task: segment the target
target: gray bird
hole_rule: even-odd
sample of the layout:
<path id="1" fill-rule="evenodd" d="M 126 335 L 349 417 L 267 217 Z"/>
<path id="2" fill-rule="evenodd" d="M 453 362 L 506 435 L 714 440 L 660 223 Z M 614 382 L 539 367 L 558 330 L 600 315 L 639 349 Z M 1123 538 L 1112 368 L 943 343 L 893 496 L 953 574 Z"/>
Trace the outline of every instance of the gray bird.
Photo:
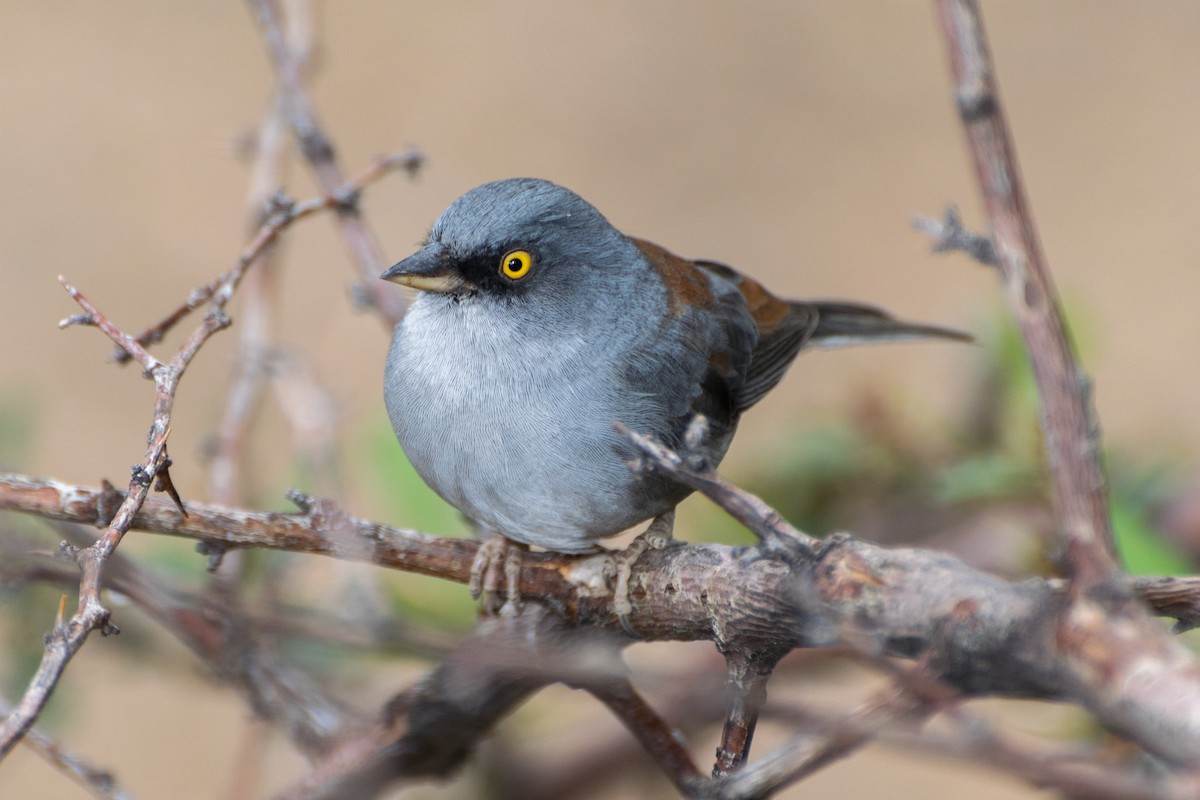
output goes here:
<path id="1" fill-rule="evenodd" d="M 615 421 L 679 450 L 690 422 L 699 414 L 708 422 L 700 443 L 688 442 L 715 465 L 725 456 L 741 415 L 775 386 L 803 347 L 931 337 L 970 340 L 958 331 L 897 321 L 878 309 L 841 302 L 795 302 L 778 299 L 754 281 L 719 263 L 685 260 L 652 243 L 623 235 L 596 209 L 568 189 L 543 180 L 522 178 L 487 183 L 456 199 L 435 222 L 422 249 L 388 269 L 381 277 L 421 290 L 394 335 L 386 365 L 385 398 L 395 434 L 415 469 L 435 492 L 477 524 L 512 541 L 565 553 L 591 552 L 599 541 L 653 518 L 647 545 L 659 546 L 669 537 L 675 508 L 692 490 L 662 475 L 637 475 L 628 467 L 636 452 L 614 428 Z M 627 614 L 628 559 L 618 580 L 617 611 Z"/>

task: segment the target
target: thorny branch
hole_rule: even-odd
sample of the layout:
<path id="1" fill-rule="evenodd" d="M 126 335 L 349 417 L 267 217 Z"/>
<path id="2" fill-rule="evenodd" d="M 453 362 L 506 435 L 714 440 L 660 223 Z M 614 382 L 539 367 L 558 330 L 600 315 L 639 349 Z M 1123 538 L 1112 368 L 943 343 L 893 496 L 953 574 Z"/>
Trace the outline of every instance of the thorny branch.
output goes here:
<path id="1" fill-rule="evenodd" d="M 843 536 L 819 543 L 806 555 L 784 557 L 756 548 L 692 545 L 648 553 L 635 567 L 631 582 L 632 626 L 647 640 L 712 640 L 723 650 L 752 654 L 854 641 L 877 653 L 920 658 L 936 667 L 939 679 L 966 695 L 1063 698 L 1064 674 L 1103 654 L 1074 651 L 1056 641 L 1057 613 L 1067 605 L 1067 588 L 1063 581 L 1034 579 L 1011 583 L 977 572 L 951 557 L 919 550 L 888 550 Z M 185 518 L 167 502 L 151 499 L 134 520 L 138 528 L 241 547 L 261 547 L 333 555 L 466 583 L 477 541 L 439 538 L 355 519 L 330 504 L 299 497 L 306 509 L 297 514 L 248 512 L 192 503 Z M 604 583 L 603 556 L 574 557 L 529 553 L 523 557 L 520 590 L 523 598 L 553 611 L 571 628 L 618 637 L 626 635 L 611 606 L 611 588 Z M 80 522 L 94 521 L 103 504 L 101 491 L 8 475 L 0 481 L 0 507 Z M 1143 666 L 1160 674 L 1161 686 L 1095 684 L 1086 691 L 1108 695 L 1133 708 L 1144 708 L 1145 692 L 1171 692 L 1177 707 L 1160 721 L 1189 739 L 1167 742 L 1154 736 L 1137 739 L 1153 751 L 1170 755 L 1198 743 L 1200 736 L 1187 728 L 1200 702 L 1172 671 L 1147 660 Z M 1132 586 L 1167 613 L 1184 615 L 1185 624 L 1196 622 L 1200 579 L 1167 579 L 1135 581 Z M 406 757 L 406 774 L 443 774 L 447 752 L 423 750 L 424 758 Z M 669 458 L 661 463 L 697 486 L 718 485 L 713 473 L 693 474 Z M 760 501 L 729 485 L 734 507 L 752 508 Z M 773 522 L 769 513 L 749 520 L 755 528 Z M 1066 697 L 1094 706 L 1075 689 Z M 387 736 L 379 735 L 375 747 L 385 748 Z M 830 746 L 816 741 L 817 753 Z M 1111 722 L 1098 710 L 1100 722 Z"/>
<path id="2" fill-rule="evenodd" d="M 102 588 L 120 593 L 194 654 L 209 670 L 238 691 L 255 713 L 285 732 L 298 749 L 315 757 L 327 750 L 337 741 L 365 727 L 366 720 L 301 670 L 283 660 L 262 632 L 288 633 L 288 625 L 271 616 L 252 614 L 237 605 L 213 603 L 207 595 L 180 589 L 135 564 L 117 552 L 107 561 L 102 577 Z M 10 586 L 37 581 L 67 587 L 77 582 L 77 574 L 64 565 L 61 558 L 17 553 L 7 547 L 0 562 L 0 583 Z M 55 528 L 71 546 L 85 546 L 90 539 L 84 526 L 55 523 Z M 447 645 L 429 639 L 436 652 Z M 419 633 L 413 640 L 422 641 Z"/>
<path id="3" fill-rule="evenodd" d="M 98 327 L 119 349 L 142 366 L 144 375 L 155 382 L 155 401 L 145 458 L 133 468 L 128 490 L 102 536 L 91 547 L 70 550 L 81 570 L 78 608 L 69 620 L 63 621 L 61 613 L 47 638 L 42 661 L 21 699 L 0 725 L 0 760 L 7 754 L 33 724 L 49 699 L 65 667 L 94 629 L 106 634 L 118 632 L 109 620 L 109 611 L 100 601 L 101 574 L 105 561 L 112 555 L 154 486 L 170 494 L 182 516 L 187 515 L 170 479 L 167 446 L 175 397 L 180 380 L 198 351 L 211 336 L 231 323 L 224 309 L 251 264 L 290 224 L 321 209 L 338 205 L 392 168 L 410 161 L 411 155 L 384 158 L 342 190 L 341 194 L 296 204 L 281 199 L 233 268 L 189 297 L 182 313 L 173 313 L 158 335 L 207 299 L 210 305 L 202 320 L 168 362 L 162 362 L 149 353 L 138 337 L 130 336 L 98 310 L 83 294 L 60 277 L 63 286 L 85 313 L 63 320 L 59 327 L 82 324 Z"/>
<path id="4" fill-rule="evenodd" d="M 356 202 L 358 195 L 368 186 L 393 170 L 402 169 L 410 173 L 417 169 L 424 159 L 420 151 L 413 149 L 378 158 L 358 177 L 320 197 L 297 203 L 278 193 L 270 200 L 265 219 L 232 268 L 209 283 L 192 290 L 184 302 L 159 321 L 132 339 L 124 337 L 113 358 L 121 364 L 132 358 L 130 348 L 144 347 L 159 342 L 176 325 L 192 312 L 208 303 L 221 308 L 228 302 L 251 266 L 277 241 L 281 233 L 293 223 L 324 209 L 341 208 L 348 202 Z M 96 324 L 85 314 L 82 318 L 71 317 L 59 324 Z"/>
<path id="5" fill-rule="evenodd" d="M 141 363 L 146 375 L 154 380 L 156 389 L 153 419 L 144 460 L 133 468 L 128 491 L 103 535 L 89 548 L 71 551 L 81 571 L 78 606 L 71 619 L 64 623 L 61 612 L 46 640 L 42 660 L 25 693 L 0 726 L 0 760 L 4 757 L 35 722 L 47 702 L 67 664 L 94 629 L 107 634 L 118 632 L 109 620 L 110 613 L 100 600 L 101 573 L 104 563 L 114 552 L 146 498 L 156 478 L 164 489 L 171 486 L 167 472 L 170 464 L 166 444 L 170 429 L 171 414 L 178 382 L 197 351 L 212 334 L 228 325 L 229 321 L 219 307 L 211 310 L 169 363 L 164 364 L 153 357 L 139 344 L 113 324 L 79 292 L 63 280 L 63 285 L 84 311 L 88 320 Z"/>
<path id="6" fill-rule="evenodd" d="M 1025 194 L 1015 151 L 1004 115 L 978 8 L 974 0 L 937 0 L 937 7 L 955 82 L 955 97 L 991 226 L 994 257 L 1008 295 L 1014 317 L 1029 351 L 1042 405 L 1042 425 L 1063 540 L 1063 563 L 1081 593 L 1109 579 L 1117 569 L 1099 437 L 1088 381 L 1077 363 Z"/>
<path id="7" fill-rule="evenodd" d="M 336 218 L 341 234 L 360 273 L 362 294 L 379 314 L 389 332 L 402 317 L 405 309 L 402 296 L 388 290 L 377 278 L 385 266 L 383 253 L 377 238 L 364 219 L 357 204 L 357 192 L 340 192 L 345 183 L 344 173 L 338 163 L 332 141 L 323 128 L 303 84 L 301 65 L 287 45 L 275 0 L 246 0 L 261 31 L 275 70 L 292 130 L 319 186 L 329 195 L 339 198 Z M 419 167 L 422 158 L 417 154 L 402 162 L 411 173 Z"/>
<path id="8" fill-rule="evenodd" d="M 1178 745 L 1200 733 L 1200 715 L 1189 720 L 1174 715 L 1180 697 L 1189 705 L 1200 698 L 1200 664 L 1154 622 L 1133 597 L 1116 563 L 1099 432 L 1088 380 L 1077 363 L 1032 218 L 1000 98 L 976 0 L 936 0 L 937 11 L 949 53 L 957 106 L 989 219 L 997 266 L 1028 352 L 1042 408 L 1042 427 L 1051 483 L 1060 522 L 1061 565 L 1069 581 L 1069 602 L 1061 611 L 1053 634 L 1066 656 L 1062 685 L 1114 730 L 1123 731 L 1177 765 L 1196 766 L 1200 757 L 1193 748 Z M 1140 696 L 1135 708 L 1124 693 L 1104 690 L 1117 684 Z"/>

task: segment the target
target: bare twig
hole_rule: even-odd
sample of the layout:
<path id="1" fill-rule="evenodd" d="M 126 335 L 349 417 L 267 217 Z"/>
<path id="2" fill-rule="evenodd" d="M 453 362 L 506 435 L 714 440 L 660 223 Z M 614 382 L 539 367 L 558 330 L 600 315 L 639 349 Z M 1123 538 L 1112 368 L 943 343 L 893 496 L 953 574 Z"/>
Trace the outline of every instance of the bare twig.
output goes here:
<path id="1" fill-rule="evenodd" d="M 1198 796 L 1200 781 L 1195 773 L 1156 775 L 1144 775 L 1135 770 L 1107 764 L 1100 753 L 1084 760 L 1078 752 L 1055 753 L 1020 745 L 999 733 L 979 717 L 963 715 L 953 732 L 946 734 L 909 730 L 898 736 L 885 731 L 879 736 L 880 741 L 905 749 L 913 749 L 939 755 L 947 755 L 979 764 L 988 764 L 1010 775 L 1017 776 L 1040 788 L 1054 787 L 1066 797 L 1093 800 L 1190 800 Z"/>
<path id="2" fill-rule="evenodd" d="M 561 744 L 566 745 L 551 758 L 544 758 L 540 749 L 534 751 L 532 758 L 521 758 L 502 746 L 485 767 L 498 783 L 492 790 L 496 800 L 563 800 L 567 798 L 593 796 L 597 788 L 611 781 L 615 775 L 628 776 L 632 769 L 647 752 L 640 742 L 622 729 L 601 736 L 591 726 L 572 726 L 571 732 Z M 722 719 L 725 693 L 712 663 L 707 659 L 699 659 L 682 664 L 675 664 L 650 682 L 657 688 L 655 705 L 664 720 L 669 720 L 685 734 Z M 661 729 L 664 735 L 670 731 L 668 727 Z M 641 674 L 639 684 L 647 677 Z"/>
<path id="3" fill-rule="evenodd" d="M 22 697 L 0 725 L 0 759 L 7 755 L 35 722 L 48 701 L 64 669 L 92 631 L 99 629 L 103 634 L 116 633 L 118 629 L 109 623 L 110 612 L 100 602 L 100 581 L 103 564 L 116 548 L 148 494 L 154 477 L 167 464 L 166 442 L 173 385 L 168 378 L 160 385 L 151 439 L 144 462 L 134 466 L 128 492 L 104 534 L 89 548 L 71 551 L 81 569 L 78 606 L 72 618 L 64 623 L 62 606 L 51 632 L 46 637 L 42 660 Z M 167 370 L 156 369 L 156 378 Z"/>
<path id="4" fill-rule="evenodd" d="M 1094 414 L 1089 381 L 1077 365 L 1024 192 L 1014 149 L 1002 109 L 976 0 L 937 0 L 938 13 L 950 56 L 957 103 L 990 222 L 999 270 L 1030 358 L 1042 406 L 1042 427 L 1053 489 L 1061 525 L 1062 565 L 1069 581 L 1069 602 L 1062 610 L 1054 636 L 1064 655 L 1063 686 L 1111 728 L 1128 734 L 1177 765 L 1200 765 L 1200 754 L 1179 744 L 1200 732 L 1200 716 L 1189 720 L 1176 716 L 1178 699 L 1200 700 L 1200 665 L 1185 648 L 1172 641 L 1135 601 L 1116 564 L 1098 427 Z M 1128 690 L 1139 696 L 1137 704 L 1128 704 Z"/>
<path id="5" fill-rule="evenodd" d="M 632 430 L 618 421 L 613 426 L 638 449 L 648 461 L 636 467 L 657 470 L 703 493 L 724 509 L 740 523 L 758 536 L 764 548 L 774 553 L 784 554 L 809 555 L 818 544 L 817 540 L 797 530 L 762 500 L 735 487 L 718 474 L 711 464 L 704 462 L 692 464 L 684 457 L 666 447 L 652 437 Z"/>
<path id="6" fill-rule="evenodd" d="M 557 680 L 598 680 L 612 674 L 604 658 L 598 672 L 591 655 L 597 639 L 567 626 L 544 608 L 533 606 L 516 618 L 486 620 L 477 635 L 463 642 L 443 663 L 417 684 L 394 698 L 376 728 L 347 740 L 300 783 L 277 796 L 277 800 L 334 800 L 345 797 L 370 798 L 395 782 L 450 774 L 469 754 L 477 741 L 503 716 L 537 690 Z"/>
<path id="7" fill-rule="evenodd" d="M 1177 634 L 1200 627 L 1200 578 L 1190 577 L 1160 578 L 1144 577 L 1132 578 L 1134 592 L 1157 613 L 1176 619 L 1177 623 L 1174 629 Z"/>
<path id="8" fill-rule="evenodd" d="M 293 131 L 319 185 L 329 196 L 339 198 L 337 209 L 338 226 L 358 269 L 363 290 L 389 330 L 400 320 L 404 312 L 404 300 L 399 293 L 391 292 L 377 279 L 385 264 L 382 249 L 373 233 L 362 217 L 355 192 L 341 192 L 345 179 L 336 159 L 333 144 L 322 128 L 311 101 L 303 86 L 300 64 L 288 48 L 274 0 L 248 0 L 248 4 L 261 31 L 274 66 Z M 420 163 L 421 157 L 414 153 L 392 165 L 405 167 L 412 173 Z"/>
<path id="9" fill-rule="evenodd" d="M 703 783 L 703 779 L 688 753 L 679 733 L 637 693 L 627 679 L 602 681 L 583 687 L 612 711 L 664 771 L 682 795 L 692 797 Z"/>
<path id="10" fill-rule="evenodd" d="M 154 380 L 156 386 L 154 409 L 146 453 L 142 463 L 134 466 L 127 494 L 102 536 L 90 548 L 71 550 L 81 570 L 77 611 L 67 623 L 63 622 L 61 608 L 55 625 L 46 639 L 42 660 L 24 695 L 0 727 L 0 760 L 4 757 L 36 721 L 54 689 L 65 667 L 93 630 L 99 629 L 105 634 L 118 632 L 109 620 L 110 614 L 100 601 L 101 574 L 104 563 L 113 553 L 132 523 L 157 477 L 160 487 L 172 487 L 166 472 L 170 462 L 167 452 L 171 415 L 178 383 L 195 354 L 209 337 L 230 323 L 218 307 L 211 310 L 169 363 L 163 364 L 149 354 L 140 344 L 110 321 L 76 289 L 60 279 L 64 286 L 89 317 L 112 341 L 141 363 L 146 374 Z M 176 496 L 177 510 L 183 515 L 183 509 Z"/>
<path id="11" fill-rule="evenodd" d="M 760 658 L 751 659 L 743 652 L 733 651 L 726 654 L 729 682 L 733 690 L 732 701 L 725 720 L 712 774 L 713 778 L 722 778 L 741 768 L 747 760 L 760 713 L 765 702 L 767 684 L 779 656 L 765 661 Z"/>
<path id="12" fill-rule="evenodd" d="M 1062 525 L 1065 565 L 1083 590 L 1109 579 L 1116 568 L 1100 442 L 1088 380 L 1078 367 L 1024 192 L 1015 152 L 1001 106 L 982 23 L 975 0 L 938 0 L 937 8 L 950 55 L 958 109 L 962 119 L 991 226 L 996 260 L 1018 325 L 1029 351 L 1042 406 L 1042 423 L 1053 488 Z"/>
<path id="13" fill-rule="evenodd" d="M 346 203 L 356 199 L 366 187 L 398 168 L 411 173 L 414 164 L 420 164 L 422 156 L 416 149 L 378 157 L 356 178 L 335 187 L 326 195 L 301 202 L 294 202 L 279 193 L 273 197 L 267 210 L 266 218 L 242 253 L 233 267 L 210 282 L 192 290 L 184 302 L 159 321 L 132 339 L 142 347 L 159 342 L 177 324 L 194 311 L 210 301 L 219 308 L 226 304 L 249 269 L 267 248 L 271 247 L 290 225 L 310 215 L 326 209 L 342 209 Z M 130 359 L 129 351 L 120 342 L 113 358 L 121 364 Z M 70 322 L 75 318 L 68 318 L 59 325 Z"/>
<path id="14" fill-rule="evenodd" d="M 919 217 L 913 220 L 913 227 L 925 233 L 934 240 L 933 251 L 938 253 L 961 251 L 985 266 L 998 266 L 998 260 L 991 239 L 968 231 L 962 224 L 958 211 L 954 206 L 949 206 L 945 211 L 943 219 L 939 220 L 928 217 Z"/>
<path id="15" fill-rule="evenodd" d="M 238 349 L 235 364 L 236 373 L 228 390 L 223 418 L 213 438 L 208 472 L 210 497 L 217 503 L 236 504 L 244 499 L 237 491 L 240 481 L 243 451 L 265 381 L 271 345 L 271 321 L 277 294 L 271 270 L 275 248 L 261 249 L 248 264 L 250 275 L 241 300 L 242 313 L 239 322 Z M 247 204 L 258 228 L 265 220 L 261 217 L 271 209 L 270 199 L 282 183 L 284 127 L 280 100 L 274 97 L 257 134 L 254 165 Z"/>
<path id="16" fill-rule="evenodd" d="M 794 735 L 789 741 L 748 768 L 719 779 L 711 796 L 723 800 L 750 800 L 767 796 L 855 752 L 875 738 L 884 728 L 920 714 L 920 705 L 904 692 L 889 688 L 872 697 L 859 708 L 835 723 L 825 725 Z"/>
<path id="17" fill-rule="evenodd" d="M 229 324 L 229 318 L 218 308 L 212 308 L 168 364 L 159 361 L 99 311 L 80 291 L 60 278 L 62 285 L 101 331 L 142 365 L 146 375 L 155 380 L 155 403 L 144 461 L 134 466 L 129 489 L 104 534 L 90 547 L 72 552 L 82 572 L 79 584 L 79 604 L 70 621 L 58 620 L 48 635 L 41 663 L 24 694 L 0 728 L 0 759 L 4 757 L 37 719 L 71 659 L 93 630 L 114 634 L 117 628 L 110 623 L 108 609 L 100 602 L 101 574 L 104 563 L 116 549 L 156 481 L 161 488 L 172 489 L 168 473 L 167 438 L 170 432 L 170 418 L 179 381 L 199 349 L 216 332 Z M 186 516 L 177 496 L 173 496 L 181 516 Z"/>
<path id="18" fill-rule="evenodd" d="M 105 770 L 92 765 L 79 755 L 65 748 L 51 737 L 36 728 L 31 728 L 26 733 L 23 740 L 24 744 L 62 772 L 75 780 L 93 795 L 102 800 L 133 800 L 132 796 L 117 786 L 113 776 Z M 13 711 L 5 701 L 0 700 L 0 716 L 6 716 Z"/>
<path id="19" fill-rule="evenodd" d="M 1104 800 L 1184 800 L 1195 797 L 1200 784 L 1195 773 L 1176 775 L 1145 775 L 1107 762 L 1102 753 L 1081 748 L 1054 751 L 1041 747 L 1022 746 L 997 732 L 984 719 L 957 708 L 924 703 L 909 690 L 889 686 L 848 715 L 834 716 L 809 709 L 775 708 L 774 716 L 804 725 L 805 731 L 745 771 L 718 782 L 707 796 L 716 800 L 744 800 L 765 797 L 872 742 L 990 765 L 1025 780 L 1039 788 L 1056 788 L 1070 797 Z M 946 733 L 923 730 L 917 725 L 940 709 L 952 729 Z"/>
<path id="20" fill-rule="evenodd" d="M 231 324 L 223 309 L 253 262 L 292 222 L 316 211 L 345 202 L 343 198 L 328 197 L 297 205 L 281 201 L 232 270 L 190 296 L 181 313 L 167 318 L 175 321 L 207 299 L 211 303 L 208 311 L 171 360 L 165 364 L 149 354 L 138 337 L 130 336 L 107 318 L 76 289 L 60 277 L 63 286 L 83 310 L 88 324 L 98 327 L 123 352 L 140 363 L 146 375 L 155 381 L 155 402 L 145 459 L 134 467 L 127 494 L 109 524 L 108 530 L 93 546 L 74 553 L 82 571 L 78 609 L 69 622 L 57 624 L 47 638 L 43 659 L 25 694 L 0 726 L 0 760 L 36 720 L 67 664 L 92 630 L 117 631 L 109 622 L 109 611 L 99 602 L 100 574 L 104 562 L 115 550 L 155 483 L 173 497 L 182 516 L 187 515 L 170 479 L 167 446 L 171 414 L 179 381 L 200 348 L 213 334 Z M 405 159 L 397 158 L 375 166 L 343 189 L 353 195 L 392 166 L 403 165 Z"/>
<path id="21" fill-rule="evenodd" d="M 211 596 L 181 590 L 121 557 L 118 551 L 109 558 L 102 574 L 102 588 L 120 593 L 186 647 L 219 678 L 240 692 L 257 715 L 283 730 L 300 750 L 316 757 L 325 754 L 340 738 L 364 729 L 366 720 L 357 712 L 332 696 L 321 684 L 288 663 L 274 649 L 272 641 L 260 635 L 262 630 L 275 630 L 276 618 L 250 613 L 233 603 L 213 603 Z M 46 557 L 15 558 L 9 553 L 0 565 L 0 582 L 10 585 L 34 581 L 69 586 L 78 581 L 77 575 L 55 560 L 49 563 Z M 55 527 L 67 541 L 80 547 L 89 540 L 83 528 L 58 522 Z M 317 632 L 301 629 L 300 634 L 313 636 Z"/>

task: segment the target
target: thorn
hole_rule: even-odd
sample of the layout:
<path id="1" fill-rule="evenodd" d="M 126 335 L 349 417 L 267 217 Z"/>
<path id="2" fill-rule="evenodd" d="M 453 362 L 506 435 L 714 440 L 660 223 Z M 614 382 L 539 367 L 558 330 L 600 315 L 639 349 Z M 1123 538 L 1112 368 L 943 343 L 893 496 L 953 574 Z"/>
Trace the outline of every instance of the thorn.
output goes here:
<path id="1" fill-rule="evenodd" d="M 214 306 L 207 312 L 206 317 L 210 321 L 215 330 L 222 330 L 228 327 L 232 324 L 232 318 L 227 315 L 220 307 Z"/>
<path id="2" fill-rule="evenodd" d="M 227 544 L 222 542 L 208 541 L 203 540 L 196 543 L 195 548 L 196 552 L 202 555 L 206 555 L 208 559 L 206 566 L 206 570 L 210 573 L 215 572 L 220 566 L 223 561 L 224 555 L 232 548 Z"/>
<path id="3" fill-rule="evenodd" d="M 90 313 L 81 313 L 70 316 L 59 321 L 57 328 L 62 329 L 76 325 L 81 325 L 90 326 L 96 324 L 96 317 Z"/>
<path id="4" fill-rule="evenodd" d="M 101 490 L 97 502 L 97 512 L 96 527 L 105 528 L 110 524 L 117 510 L 124 499 L 124 495 L 119 491 L 106 479 L 101 479 Z"/>
<path id="5" fill-rule="evenodd" d="M 309 514 L 314 510 L 314 501 L 312 497 L 297 489 L 291 489 L 286 492 L 286 497 L 299 508 L 302 513 Z"/>
<path id="6" fill-rule="evenodd" d="M 330 198 L 334 207 L 340 210 L 353 210 L 357 208 L 361 195 L 361 190 L 357 189 L 347 189 L 335 192 Z"/>
<path id="7" fill-rule="evenodd" d="M 289 197 L 283 189 L 279 188 L 271 195 L 266 204 L 267 217 L 279 214 L 286 216 L 291 216 L 295 207 L 295 201 Z"/>
<path id="8" fill-rule="evenodd" d="M 67 595 L 65 592 L 60 595 L 60 601 L 58 605 L 54 629 L 57 630 L 61 630 L 64 625 L 65 611 L 67 600 Z"/>
<path id="9" fill-rule="evenodd" d="M 167 493 L 183 516 L 187 517 L 188 513 L 172 480 L 169 473 L 169 468 L 173 462 L 168 456 L 157 474 L 157 478 L 155 486 L 156 491 Z"/>

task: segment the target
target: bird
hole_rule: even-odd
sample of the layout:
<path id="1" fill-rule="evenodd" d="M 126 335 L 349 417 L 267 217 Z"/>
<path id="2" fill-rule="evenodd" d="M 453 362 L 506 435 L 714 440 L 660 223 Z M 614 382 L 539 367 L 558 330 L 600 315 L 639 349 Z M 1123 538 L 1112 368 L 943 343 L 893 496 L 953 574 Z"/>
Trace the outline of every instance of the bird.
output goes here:
<path id="1" fill-rule="evenodd" d="M 666 475 L 630 469 L 638 454 L 616 425 L 651 436 L 671 449 L 689 448 L 715 467 L 727 452 L 741 416 L 778 384 L 797 355 L 808 347 L 927 338 L 970 340 L 970 336 L 950 328 L 899 321 L 878 308 L 844 301 L 785 301 L 737 270 L 714 261 L 685 259 L 649 241 L 625 235 L 575 192 L 544 179 L 510 178 L 480 185 L 454 200 L 434 222 L 421 248 L 384 272 L 381 277 L 419 291 L 395 330 L 385 365 L 384 396 L 393 430 L 409 461 L 427 485 L 469 519 L 498 546 L 473 564 L 471 586 L 476 597 L 510 542 L 564 554 L 597 552 L 599 542 L 650 520 L 649 528 L 617 560 L 614 606 L 623 624 L 631 608 L 627 595 L 630 566 L 647 549 L 670 542 L 676 507 L 693 490 Z M 510 601 L 518 588 L 511 556 L 504 563 Z"/>

